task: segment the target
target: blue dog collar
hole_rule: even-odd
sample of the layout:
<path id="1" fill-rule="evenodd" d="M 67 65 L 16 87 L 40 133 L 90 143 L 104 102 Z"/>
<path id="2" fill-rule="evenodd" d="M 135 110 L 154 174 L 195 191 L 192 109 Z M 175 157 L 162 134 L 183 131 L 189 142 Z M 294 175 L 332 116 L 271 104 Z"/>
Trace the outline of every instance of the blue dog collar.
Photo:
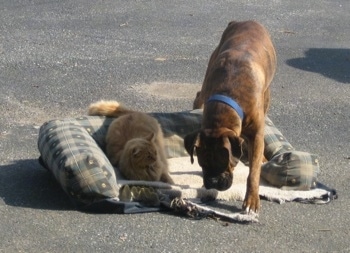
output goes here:
<path id="1" fill-rule="evenodd" d="M 212 96 L 207 100 L 207 104 L 209 102 L 216 101 L 224 103 L 228 105 L 232 108 L 237 112 L 241 119 L 242 121 L 244 117 L 244 113 L 242 109 L 238 104 L 238 103 L 231 98 L 227 96 L 218 94 L 216 94 Z"/>

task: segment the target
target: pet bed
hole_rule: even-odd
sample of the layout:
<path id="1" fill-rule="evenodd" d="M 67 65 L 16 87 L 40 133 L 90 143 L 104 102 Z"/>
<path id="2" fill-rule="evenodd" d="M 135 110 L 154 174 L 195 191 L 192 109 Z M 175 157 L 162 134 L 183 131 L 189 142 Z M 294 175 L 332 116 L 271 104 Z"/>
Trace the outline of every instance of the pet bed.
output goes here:
<path id="1" fill-rule="evenodd" d="M 134 213 L 156 211 L 173 208 L 174 199 L 189 199 L 197 201 L 207 199 L 242 200 L 245 192 L 245 180 L 249 169 L 244 164 L 246 159 L 242 157 L 242 161 L 234 171 L 235 179 L 233 186 L 229 190 L 222 192 L 204 189 L 201 184 L 201 170 L 196 161 L 192 166 L 189 157 L 183 146 L 183 139 L 185 135 L 200 128 L 202 114 L 201 110 L 173 113 L 149 113 L 160 122 L 165 136 L 165 147 L 169 160 L 171 176 L 175 179 L 175 186 L 160 182 L 131 181 L 123 179 L 121 175 L 113 167 L 105 155 L 105 137 L 108 127 L 114 118 L 94 116 L 88 116 L 72 119 L 52 120 L 43 124 L 39 130 L 38 147 L 41 155 L 39 159 L 40 163 L 50 171 L 78 209 L 83 211 L 109 213 Z M 295 150 L 275 126 L 270 119 L 266 117 L 265 138 L 265 150 L 264 154 L 268 161 L 262 165 L 260 196 L 265 199 L 282 203 L 288 201 L 297 201 L 311 203 L 327 203 L 336 197 L 336 191 L 321 184 L 317 181 L 319 171 L 318 156 Z"/>

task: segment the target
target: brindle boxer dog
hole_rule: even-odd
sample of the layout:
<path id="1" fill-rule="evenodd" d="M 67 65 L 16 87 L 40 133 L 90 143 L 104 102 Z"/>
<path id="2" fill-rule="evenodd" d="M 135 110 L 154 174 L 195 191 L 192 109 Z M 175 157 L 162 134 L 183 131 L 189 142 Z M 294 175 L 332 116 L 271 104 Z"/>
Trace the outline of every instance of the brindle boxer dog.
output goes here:
<path id="1" fill-rule="evenodd" d="M 270 98 L 269 86 L 274 76 L 276 65 L 276 57 L 274 48 L 267 30 L 261 25 L 253 20 L 244 22 L 231 22 L 224 31 L 219 45 L 211 55 L 202 88 L 194 102 L 194 109 L 204 108 L 201 129 L 184 137 L 185 147 L 191 157 L 191 161 L 193 164 L 193 155 L 195 150 L 198 159 L 198 163 L 202 167 L 204 186 L 209 189 L 226 190 L 232 185 L 234 167 L 236 166 L 242 154 L 242 142 L 246 140 L 249 160 L 249 175 L 247 179 L 247 186 L 243 209 L 246 213 L 251 211 L 258 212 L 260 208 L 259 189 L 260 174 L 264 148 L 264 119 L 269 106 Z"/>

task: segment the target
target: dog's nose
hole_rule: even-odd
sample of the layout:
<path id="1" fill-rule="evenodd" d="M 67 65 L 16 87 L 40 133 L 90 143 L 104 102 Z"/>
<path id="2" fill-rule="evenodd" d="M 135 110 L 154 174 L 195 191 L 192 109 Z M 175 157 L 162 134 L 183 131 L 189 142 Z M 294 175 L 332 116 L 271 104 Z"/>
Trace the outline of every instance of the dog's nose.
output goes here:
<path id="1" fill-rule="evenodd" d="M 210 178 L 210 180 L 209 180 L 211 185 L 217 185 L 219 181 L 218 177 L 213 177 L 215 178 Z"/>
<path id="2" fill-rule="evenodd" d="M 204 178 L 204 185 L 206 189 L 215 189 L 221 191 L 223 191 L 228 189 L 231 187 L 233 179 L 233 177 L 225 173 L 217 177 L 210 177 Z"/>

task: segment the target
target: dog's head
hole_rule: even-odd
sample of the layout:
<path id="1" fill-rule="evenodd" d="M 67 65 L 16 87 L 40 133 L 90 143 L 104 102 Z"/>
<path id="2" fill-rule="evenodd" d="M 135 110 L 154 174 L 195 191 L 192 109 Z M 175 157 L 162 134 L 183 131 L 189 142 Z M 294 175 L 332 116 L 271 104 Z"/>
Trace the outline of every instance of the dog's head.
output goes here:
<path id="1" fill-rule="evenodd" d="M 191 158 L 192 164 L 194 160 L 193 157 L 195 151 L 197 156 L 199 165 L 202 167 L 203 175 L 203 180 L 205 188 L 209 189 L 212 188 L 222 191 L 231 187 L 233 179 L 233 171 L 239 160 L 242 154 L 242 147 L 243 139 L 236 135 L 235 131 L 225 128 L 215 130 L 207 129 L 194 132 L 186 136 L 184 140 L 185 147 Z"/>

